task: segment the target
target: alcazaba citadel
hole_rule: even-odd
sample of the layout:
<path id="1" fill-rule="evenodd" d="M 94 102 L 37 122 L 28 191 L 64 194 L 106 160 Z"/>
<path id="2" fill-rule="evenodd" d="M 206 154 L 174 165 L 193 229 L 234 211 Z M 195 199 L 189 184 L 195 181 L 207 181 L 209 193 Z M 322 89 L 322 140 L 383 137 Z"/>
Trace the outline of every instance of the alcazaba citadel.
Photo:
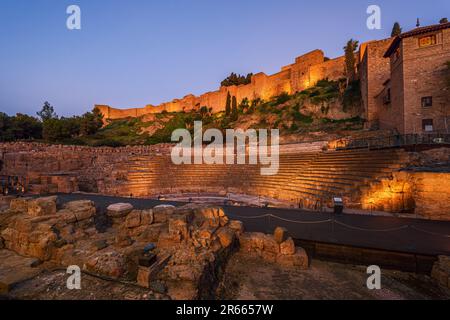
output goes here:
<path id="1" fill-rule="evenodd" d="M 446 118 L 450 116 L 443 107 L 449 104 L 448 92 L 444 90 L 445 86 L 444 70 L 446 61 L 450 60 L 450 23 L 442 23 L 437 25 L 416 28 L 397 37 L 363 43 L 357 53 L 355 66 L 360 82 L 364 112 L 363 117 L 367 122 L 368 128 L 393 129 L 401 133 L 413 133 L 414 128 L 425 128 L 424 123 L 431 123 L 432 131 L 446 129 Z M 281 68 L 281 72 L 271 75 L 260 73 L 253 75 L 250 84 L 237 86 L 222 87 L 217 91 L 205 93 L 199 96 L 190 95 L 157 106 L 149 105 L 145 107 L 122 110 L 103 105 L 97 105 L 106 119 L 118 119 L 130 117 L 138 117 L 148 114 L 196 110 L 205 105 L 214 112 L 224 111 L 228 94 L 235 97 L 239 103 L 245 99 L 251 101 L 257 99 L 268 100 L 284 93 L 291 94 L 302 91 L 315 85 L 321 80 L 337 81 L 346 77 L 345 56 L 332 59 L 326 58 L 321 50 L 315 50 L 296 58 L 294 63 Z M 432 103 L 436 110 L 426 110 L 419 116 L 413 116 L 422 112 L 422 104 L 427 97 L 433 97 Z"/>

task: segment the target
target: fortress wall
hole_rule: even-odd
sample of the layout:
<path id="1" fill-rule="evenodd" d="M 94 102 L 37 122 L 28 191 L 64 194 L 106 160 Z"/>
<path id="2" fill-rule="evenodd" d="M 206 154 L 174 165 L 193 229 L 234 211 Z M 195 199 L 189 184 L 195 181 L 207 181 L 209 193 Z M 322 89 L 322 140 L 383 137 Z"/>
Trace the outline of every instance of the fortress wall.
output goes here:
<path id="1" fill-rule="evenodd" d="M 280 72 L 272 75 L 267 75 L 263 73 L 258 73 L 253 76 L 250 84 L 237 86 L 223 87 L 216 91 L 208 92 L 197 97 L 193 95 L 188 95 L 181 99 L 176 99 L 170 102 L 164 103 L 158 106 L 149 105 L 144 108 L 139 108 L 123 110 L 112 108 L 108 106 L 97 106 L 104 115 L 105 123 L 107 119 L 117 119 L 129 117 L 137 117 L 152 113 L 188 111 L 204 106 L 212 109 L 214 113 L 220 112 L 225 110 L 227 96 L 228 92 L 234 97 L 235 95 L 239 104 L 245 97 L 251 101 L 257 98 L 267 100 L 284 92 L 291 94 L 301 91 L 316 84 L 320 80 L 328 78 L 330 80 L 337 80 L 345 76 L 345 72 L 344 57 L 339 57 L 328 61 L 324 61 L 324 53 L 320 50 L 314 50 L 295 59 L 295 63 L 282 67 Z"/>
<path id="2" fill-rule="evenodd" d="M 327 79 L 331 81 L 336 81 L 340 79 L 345 78 L 345 58 L 346 57 L 342 56 L 337 58 L 329 60 L 324 62 L 310 67 L 310 85 L 315 85 L 320 80 Z"/>

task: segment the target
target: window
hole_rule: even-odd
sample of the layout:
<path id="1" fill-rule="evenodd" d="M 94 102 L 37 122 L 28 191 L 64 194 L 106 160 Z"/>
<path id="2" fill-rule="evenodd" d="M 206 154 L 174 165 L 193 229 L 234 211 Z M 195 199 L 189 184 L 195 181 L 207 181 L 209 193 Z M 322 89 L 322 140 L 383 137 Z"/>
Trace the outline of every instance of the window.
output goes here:
<path id="1" fill-rule="evenodd" d="M 422 127 L 423 131 L 428 132 L 432 132 L 433 130 L 433 120 L 431 119 L 423 119 L 422 122 Z"/>
<path id="2" fill-rule="evenodd" d="M 430 35 L 428 36 L 427 36 L 419 38 L 419 47 L 426 47 L 431 45 L 435 45 L 436 43 L 436 35 Z"/>
<path id="3" fill-rule="evenodd" d="M 432 97 L 430 96 L 426 97 L 422 97 L 421 102 L 422 108 L 426 108 L 431 107 L 433 103 L 432 102 Z"/>

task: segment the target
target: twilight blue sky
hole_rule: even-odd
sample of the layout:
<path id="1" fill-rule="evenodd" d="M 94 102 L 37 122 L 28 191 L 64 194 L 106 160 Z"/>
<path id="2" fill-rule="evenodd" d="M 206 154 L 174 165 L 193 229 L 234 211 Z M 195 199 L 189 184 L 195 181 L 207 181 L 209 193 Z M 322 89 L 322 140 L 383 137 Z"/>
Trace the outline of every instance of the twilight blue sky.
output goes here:
<path id="1" fill-rule="evenodd" d="M 0 111 L 10 114 L 21 113 L 35 114 L 48 99 L 59 115 L 79 114 L 91 110 L 94 104 L 109 104 L 115 107 L 141 107 L 148 103 L 155 104 L 181 97 L 189 93 L 198 94 L 217 89 L 221 80 L 231 72 L 243 73 L 264 71 L 268 74 L 277 72 L 281 66 L 292 63 L 295 57 L 319 47 L 330 57 L 339 56 L 346 41 L 351 37 L 363 41 L 384 38 L 389 35 L 394 21 L 399 21 L 404 30 L 414 28 L 417 16 L 421 18 L 422 25 L 437 23 L 444 15 L 450 17 L 450 0 L 416 1 L 394 0 L 326 0 L 318 1 L 286 0 L 52 0 L 0 0 Z M 72 4 L 80 5 L 82 13 L 82 30 L 70 32 L 66 27 L 66 8 Z M 366 28 L 366 9 L 369 4 L 378 4 L 382 10 L 382 30 L 371 31 Z"/>

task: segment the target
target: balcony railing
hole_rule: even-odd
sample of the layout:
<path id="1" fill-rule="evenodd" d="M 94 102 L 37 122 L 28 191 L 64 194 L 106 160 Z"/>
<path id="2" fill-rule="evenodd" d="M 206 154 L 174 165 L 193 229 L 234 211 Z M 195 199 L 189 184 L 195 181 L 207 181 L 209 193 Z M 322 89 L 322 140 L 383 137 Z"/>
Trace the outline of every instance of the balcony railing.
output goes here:
<path id="1" fill-rule="evenodd" d="M 346 141 L 336 148 L 336 150 L 361 149 L 379 149 L 410 146 L 421 145 L 435 145 L 450 146 L 450 133 L 430 133 L 428 134 L 416 134 L 394 135 L 374 138 L 370 138 L 351 140 Z"/>

